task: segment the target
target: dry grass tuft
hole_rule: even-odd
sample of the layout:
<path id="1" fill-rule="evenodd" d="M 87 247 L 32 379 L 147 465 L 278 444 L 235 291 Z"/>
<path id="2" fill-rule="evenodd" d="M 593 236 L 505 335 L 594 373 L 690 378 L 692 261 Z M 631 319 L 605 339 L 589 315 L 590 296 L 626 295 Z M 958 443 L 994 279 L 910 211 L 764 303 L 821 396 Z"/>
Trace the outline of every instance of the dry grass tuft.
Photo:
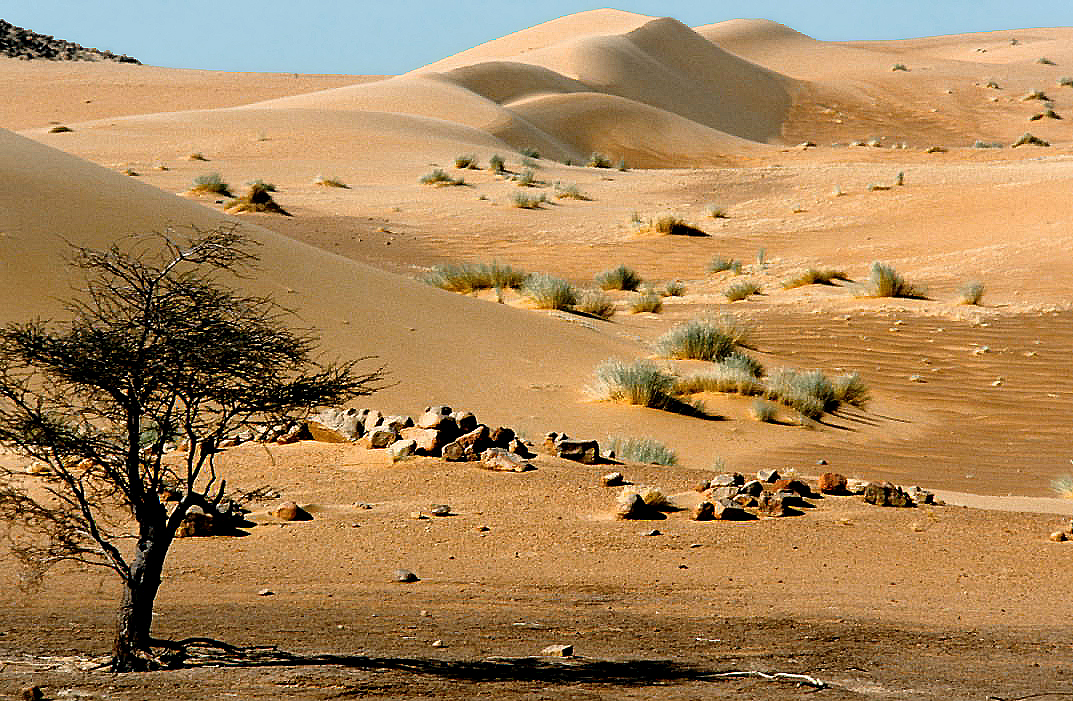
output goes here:
<path id="1" fill-rule="evenodd" d="M 292 216 L 271 197 L 271 192 L 275 190 L 275 186 L 257 181 L 250 185 L 247 193 L 233 201 L 227 210 L 233 213 L 270 213 L 285 216 Z"/>
<path id="2" fill-rule="evenodd" d="M 190 191 L 196 193 L 205 193 L 221 195 L 227 197 L 232 197 L 230 187 L 221 177 L 219 173 L 211 173 L 195 177 Z"/>
<path id="3" fill-rule="evenodd" d="M 849 281 L 850 279 L 844 271 L 831 269 L 816 269 L 810 268 L 799 273 L 793 277 L 785 281 L 782 285 L 784 289 L 793 289 L 809 285 L 817 284 L 824 285 L 832 285 L 834 280 Z"/>
<path id="4" fill-rule="evenodd" d="M 318 175 L 314 181 L 314 185 L 326 187 L 345 189 L 349 189 L 349 185 L 337 178 Z"/>
<path id="5" fill-rule="evenodd" d="M 873 262 L 868 281 L 858 288 L 858 296 L 865 297 L 886 297 L 916 299 L 926 299 L 925 290 L 908 282 L 890 266 L 879 262 Z"/>
<path id="6" fill-rule="evenodd" d="M 613 290 L 636 291 L 643 281 L 640 275 L 632 269 L 624 265 L 620 265 L 615 268 L 600 273 L 595 276 L 595 281 L 600 288 L 604 290 Z"/>

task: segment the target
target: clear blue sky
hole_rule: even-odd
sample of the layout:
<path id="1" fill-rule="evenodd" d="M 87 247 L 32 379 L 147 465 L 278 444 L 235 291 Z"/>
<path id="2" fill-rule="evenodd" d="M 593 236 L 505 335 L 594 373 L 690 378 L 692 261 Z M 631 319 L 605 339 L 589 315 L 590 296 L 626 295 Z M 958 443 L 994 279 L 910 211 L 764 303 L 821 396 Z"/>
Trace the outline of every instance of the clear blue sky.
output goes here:
<path id="1" fill-rule="evenodd" d="M 672 16 L 693 27 L 741 17 L 772 19 L 817 38 L 829 40 L 890 39 L 968 32 L 1047 26 L 1073 26 L 1073 0 L 746 0 L 622 0 L 616 4 L 565 0 L 257 0 L 0 0 L 0 18 L 22 27 L 89 46 L 129 54 L 151 65 L 221 70 L 369 74 L 399 74 L 492 39 L 574 12 L 609 6 L 646 15 Z"/>

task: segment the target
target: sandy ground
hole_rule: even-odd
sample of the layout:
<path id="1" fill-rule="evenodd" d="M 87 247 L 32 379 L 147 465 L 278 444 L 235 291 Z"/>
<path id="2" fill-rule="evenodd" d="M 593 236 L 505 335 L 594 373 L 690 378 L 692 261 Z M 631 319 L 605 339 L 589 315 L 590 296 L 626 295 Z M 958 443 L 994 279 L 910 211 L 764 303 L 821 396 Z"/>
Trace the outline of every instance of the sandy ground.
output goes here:
<path id="1" fill-rule="evenodd" d="M 155 620 L 160 636 L 209 635 L 243 645 L 276 645 L 295 657 L 118 679 L 70 669 L 78 660 L 43 659 L 106 654 L 116 587 L 101 574 L 68 570 L 0 612 L 0 690 L 35 681 L 54 697 L 189 698 L 215 692 L 247 698 L 652 698 L 793 698 L 811 693 L 783 683 L 712 678 L 732 669 L 810 673 L 831 684 L 828 698 L 1010 698 L 1069 691 L 1068 544 L 1047 542 L 1047 533 L 1067 526 L 1073 501 L 1055 498 L 1050 482 L 1069 473 L 1073 351 L 1072 140 L 1067 132 L 1073 89 L 1057 85 L 1073 60 L 1069 29 L 1038 29 L 882 43 L 821 43 L 774 23 L 742 20 L 700 27 L 600 10 L 529 29 L 397 78 L 222 74 L 132 66 L 0 62 L 0 80 L 14 97 L 0 112 L 0 318 L 54 315 L 72 283 L 59 261 L 67 240 L 100 247 L 129 232 L 225 222 L 224 202 L 186 193 L 194 177 L 216 171 L 237 189 L 256 178 L 273 183 L 292 218 L 249 215 L 240 220 L 262 243 L 259 275 L 237 284 L 278 296 L 321 333 L 329 355 L 378 357 L 397 383 L 364 404 L 413 415 L 429 404 L 448 404 L 536 439 L 553 430 L 602 440 L 611 435 L 651 436 L 676 450 L 679 467 L 625 466 L 627 477 L 684 496 L 718 464 L 746 473 L 772 467 L 812 476 L 823 470 L 938 489 L 948 506 L 893 511 L 829 496 L 798 517 L 735 524 L 691 522 L 684 513 L 643 525 L 609 519 L 614 493 L 597 485 L 601 470 L 542 457 L 531 474 L 500 475 L 424 459 L 393 466 L 379 453 L 323 444 L 235 449 L 224 457 L 232 485 L 246 490 L 267 484 L 310 508 L 314 521 L 283 525 L 257 503 L 248 537 L 178 542 Z M 652 343 L 675 324 L 703 313 L 733 313 L 752 328 L 752 344 L 764 366 L 860 372 L 874 397 L 866 409 L 837 412 L 812 427 L 754 422 L 743 397 L 703 396 L 717 422 L 594 401 L 586 390 L 600 361 L 653 356 Z M 656 285 L 679 279 L 687 288 L 658 314 L 629 314 L 630 294 L 613 292 L 620 310 L 610 322 L 529 309 L 518 295 L 466 297 L 434 289 L 414 280 L 439 262 L 496 260 L 591 286 L 593 274 L 624 262 Z M 785 290 L 780 283 L 804 267 L 836 267 L 860 282 L 879 259 L 927 289 L 926 300 L 857 298 L 852 283 Z M 469 152 L 483 165 L 500 153 L 515 174 L 530 166 L 549 203 L 534 211 L 511 207 L 517 184 L 485 170 L 455 170 L 454 157 Z M 738 259 L 764 293 L 732 304 L 722 294 L 735 275 L 706 272 L 715 255 Z M 629 220 L 675 213 L 710 235 L 689 238 L 640 234 Z M 564 663 L 527 659 L 549 643 L 573 643 L 580 658 Z M 466 179 L 463 187 L 429 188 L 417 179 L 437 166 Z M 959 304 L 959 287 L 974 279 L 986 285 L 982 306 Z M 594 150 L 628 163 L 627 171 L 583 167 Z M 1023 95 L 1041 89 L 1062 119 L 1028 120 L 1047 107 Z M 449 503 L 455 516 L 417 521 L 410 513 Z M 589 200 L 556 199 L 555 183 L 576 184 Z M 1052 146 L 1008 148 L 1029 129 Z M 413 586 L 390 581 L 397 566 L 421 575 Z M 339 178 L 345 190 L 314 185 L 316 176 Z M 6 566 L 1 583 L 14 592 L 15 572 Z M 711 203 L 726 209 L 725 220 L 706 216 Z M 526 146 L 545 157 L 522 163 Z M 53 121 L 74 131 L 49 133 Z"/>

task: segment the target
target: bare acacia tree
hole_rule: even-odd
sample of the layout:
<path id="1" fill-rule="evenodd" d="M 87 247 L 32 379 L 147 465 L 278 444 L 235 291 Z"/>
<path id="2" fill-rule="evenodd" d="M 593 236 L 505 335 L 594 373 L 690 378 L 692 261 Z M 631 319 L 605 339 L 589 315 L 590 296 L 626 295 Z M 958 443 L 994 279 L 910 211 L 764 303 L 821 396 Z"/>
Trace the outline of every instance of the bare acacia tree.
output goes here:
<path id="1" fill-rule="evenodd" d="M 224 482 L 213 463 L 219 442 L 237 431 L 272 423 L 374 391 L 382 385 L 383 368 L 360 372 L 357 366 L 369 359 L 323 365 L 312 360 L 317 338 L 284 325 L 287 312 L 268 298 L 243 296 L 217 282 L 228 273 L 238 274 L 255 260 L 252 241 L 231 226 L 179 236 L 174 230 L 132 237 L 126 250 L 115 245 L 105 251 L 75 247 L 71 264 L 84 270 L 89 286 L 68 307 L 71 319 L 60 324 L 35 321 L 0 328 L 0 445 L 48 465 L 44 479 L 13 473 L 0 474 L 0 520 L 11 523 L 13 549 L 34 575 L 63 560 L 104 566 L 115 571 L 124 583 L 112 664 L 113 671 L 145 670 L 157 666 L 169 643 L 151 638 L 152 613 L 167 553 L 183 520 L 195 505 L 211 513 L 225 499 Z M 172 439 L 190 446 L 184 453 L 165 451 Z"/>

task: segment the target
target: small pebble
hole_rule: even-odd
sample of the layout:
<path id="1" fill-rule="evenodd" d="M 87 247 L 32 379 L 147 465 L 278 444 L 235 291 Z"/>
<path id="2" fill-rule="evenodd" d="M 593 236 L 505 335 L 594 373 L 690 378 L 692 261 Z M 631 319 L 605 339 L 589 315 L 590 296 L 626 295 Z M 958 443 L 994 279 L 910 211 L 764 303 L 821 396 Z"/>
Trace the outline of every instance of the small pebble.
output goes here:
<path id="1" fill-rule="evenodd" d="M 652 530 L 641 533 L 642 536 L 658 536 L 663 534 L 657 529 L 652 529 Z"/>
<path id="2" fill-rule="evenodd" d="M 412 571 L 405 569 L 399 569 L 395 571 L 394 577 L 395 581 L 403 583 L 411 583 L 419 581 L 419 577 Z"/>
<path id="3" fill-rule="evenodd" d="M 262 596 L 270 596 L 275 594 L 275 592 L 268 588 L 263 588 L 257 591 L 257 595 Z"/>
<path id="4" fill-rule="evenodd" d="M 437 504 L 431 506 L 430 510 L 433 516 L 447 516 L 451 514 L 451 510 L 449 506 L 444 504 Z"/>
<path id="5" fill-rule="evenodd" d="M 441 640 L 437 639 L 431 643 L 431 646 L 435 648 L 442 648 L 446 647 L 445 643 Z"/>

